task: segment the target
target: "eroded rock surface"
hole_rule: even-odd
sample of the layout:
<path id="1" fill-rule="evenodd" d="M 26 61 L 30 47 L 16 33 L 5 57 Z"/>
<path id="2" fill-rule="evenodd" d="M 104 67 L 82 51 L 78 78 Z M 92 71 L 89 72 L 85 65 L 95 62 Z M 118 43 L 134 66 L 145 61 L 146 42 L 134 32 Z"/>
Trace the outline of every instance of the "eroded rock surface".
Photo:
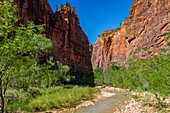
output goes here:
<path id="1" fill-rule="evenodd" d="M 59 10 L 54 13 L 51 9 L 50 5 L 48 4 L 47 0 L 14 0 L 14 3 L 18 5 L 20 11 L 18 14 L 21 18 L 21 22 L 25 24 L 29 21 L 27 20 L 32 21 L 36 24 L 45 24 L 45 33 L 47 37 L 48 38 L 52 40 L 53 46 L 52 56 L 54 57 L 54 60 L 59 61 L 65 65 L 71 66 L 70 67 L 72 72 L 81 71 L 85 72 L 83 71 L 91 72 L 92 68 L 91 62 L 90 57 L 91 59 L 89 48 L 89 43 L 88 38 L 84 32 L 83 31 L 79 23 L 79 20 L 76 14 L 75 15 L 75 10 L 65 6 L 62 10 Z"/>
<path id="2" fill-rule="evenodd" d="M 169 29 L 170 31 L 170 2 L 167 0 L 134 0 L 134 2 L 131 7 L 129 17 L 122 24 L 120 29 L 115 30 L 111 30 L 103 32 L 102 35 L 98 38 L 93 47 L 92 57 L 91 57 L 93 68 L 94 69 L 97 67 L 102 67 L 104 71 L 108 65 L 109 67 L 110 63 L 110 62 L 115 61 L 120 65 L 124 65 L 126 60 L 129 58 L 131 58 L 134 54 L 139 58 L 147 59 L 152 57 L 153 54 L 157 54 L 158 50 L 159 52 L 159 47 L 163 46 L 165 45 L 164 34 L 168 32 Z"/>

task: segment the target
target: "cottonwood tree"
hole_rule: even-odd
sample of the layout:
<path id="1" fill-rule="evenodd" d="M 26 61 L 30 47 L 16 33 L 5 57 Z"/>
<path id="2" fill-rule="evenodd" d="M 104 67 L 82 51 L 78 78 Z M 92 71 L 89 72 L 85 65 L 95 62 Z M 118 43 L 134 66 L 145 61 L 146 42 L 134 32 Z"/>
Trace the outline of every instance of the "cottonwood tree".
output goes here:
<path id="1" fill-rule="evenodd" d="M 15 5 L 10 1 L 12 0 L 2 0 L 4 1 L 0 1 L 0 50 L 0 108 L 2 113 L 4 112 L 4 102 L 6 90 L 7 90 L 10 78 L 14 76 L 17 78 L 20 78 L 20 76 L 15 75 L 16 71 L 19 69 L 21 74 L 26 72 L 27 71 L 32 69 L 36 69 L 37 63 L 39 59 L 39 55 L 43 52 L 48 52 L 48 51 L 52 46 L 51 40 L 47 39 L 42 33 L 44 29 L 42 25 L 35 25 L 31 22 L 28 22 L 27 28 L 23 25 L 17 25 L 19 18 L 16 14 L 17 12 L 17 6 L 13 6 Z"/>

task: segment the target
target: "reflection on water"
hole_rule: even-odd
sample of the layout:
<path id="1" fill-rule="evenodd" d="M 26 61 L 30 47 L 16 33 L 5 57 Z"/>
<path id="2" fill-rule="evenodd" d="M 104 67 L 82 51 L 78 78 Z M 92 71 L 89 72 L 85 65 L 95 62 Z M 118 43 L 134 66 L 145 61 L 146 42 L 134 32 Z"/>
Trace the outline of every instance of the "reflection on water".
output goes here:
<path id="1" fill-rule="evenodd" d="M 114 112 L 113 109 L 114 108 L 116 107 L 116 103 L 117 105 L 119 101 L 123 101 L 122 102 L 128 99 L 126 95 L 117 95 L 119 96 L 110 97 L 112 98 L 105 99 L 99 102 L 97 102 L 95 106 L 90 106 L 86 108 L 80 108 L 75 111 L 69 111 L 63 113 L 110 113 Z"/>

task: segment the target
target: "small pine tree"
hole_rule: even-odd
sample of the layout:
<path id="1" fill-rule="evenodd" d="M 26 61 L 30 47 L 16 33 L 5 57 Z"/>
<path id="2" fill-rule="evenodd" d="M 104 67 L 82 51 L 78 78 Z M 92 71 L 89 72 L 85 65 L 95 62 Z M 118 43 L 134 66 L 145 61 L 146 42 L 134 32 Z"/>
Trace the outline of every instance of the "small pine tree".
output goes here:
<path id="1" fill-rule="evenodd" d="M 56 9 L 57 11 L 58 9 L 58 5 L 55 5 Z"/>
<path id="2" fill-rule="evenodd" d="M 68 2 L 66 2 L 66 6 L 69 7 L 70 7 L 70 3 Z"/>
<path id="3" fill-rule="evenodd" d="M 60 9 L 63 9 L 64 5 L 62 4 L 61 3 Z"/>

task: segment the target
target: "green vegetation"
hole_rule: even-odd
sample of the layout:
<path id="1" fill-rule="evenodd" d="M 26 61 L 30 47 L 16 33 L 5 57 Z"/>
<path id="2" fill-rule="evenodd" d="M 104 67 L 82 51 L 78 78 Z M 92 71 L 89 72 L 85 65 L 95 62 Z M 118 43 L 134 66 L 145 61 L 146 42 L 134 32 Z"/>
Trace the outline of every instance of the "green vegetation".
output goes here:
<path id="1" fill-rule="evenodd" d="M 149 9 L 150 7 L 152 4 L 152 2 L 151 4 L 149 0 L 148 1 L 148 5 Z"/>
<path id="2" fill-rule="evenodd" d="M 153 52 L 150 50 L 147 51 L 148 55 L 149 54 Z"/>
<path id="3" fill-rule="evenodd" d="M 136 4 L 139 0 L 136 0 L 135 3 Z"/>
<path id="4" fill-rule="evenodd" d="M 0 71 L 0 82 L 1 112 L 3 113 L 4 111 L 4 107 L 5 105 L 9 105 L 10 96 L 6 96 L 6 92 L 8 92 L 7 88 L 12 88 L 14 91 L 24 89 L 23 92 L 31 87 L 50 87 L 54 86 L 59 85 L 64 82 L 70 80 L 69 67 L 67 66 L 63 66 L 61 63 L 53 61 L 53 58 L 51 58 L 45 62 L 41 63 L 40 62 L 40 54 L 45 53 L 47 53 L 51 51 L 52 45 L 51 40 L 47 39 L 44 34 L 41 33 L 45 30 L 44 29 L 42 25 L 35 25 L 31 22 L 28 22 L 27 28 L 26 26 L 21 24 L 18 27 L 17 25 L 19 18 L 15 14 L 17 11 L 17 9 L 10 0 L 5 0 L 2 2 L 0 2 L 0 30 L 1 28 L 0 35 Z M 20 95 L 17 95 L 22 98 L 25 98 L 26 94 L 27 93 L 24 93 Z"/>
<path id="5" fill-rule="evenodd" d="M 51 40 L 47 39 L 45 35 L 41 34 L 44 30 L 43 26 L 41 25 L 35 25 L 31 22 L 28 22 L 28 26 L 26 27 L 20 23 L 20 27 L 16 26 L 19 19 L 15 14 L 17 10 L 16 6 L 13 6 L 13 5 L 10 0 L 5 0 L 2 2 L 0 2 L 0 32 L 0 71 L 0 86 L 1 106 L 1 112 L 3 113 L 4 111 L 4 104 L 5 94 L 7 89 L 10 83 L 11 86 L 16 85 L 15 82 L 16 79 L 21 79 L 19 80 L 25 81 L 24 76 L 31 83 L 34 78 L 35 78 L 34 74 L 38 67 L 39 56 L 42 52 L 47 53 L 52 46 Z"/>
<path id="6" fill-rule="evenodd" d="M 8 89 L 6 93 L 6 104 L 5 111 L 8 112 L 15 112 L 19 110 L 22 111 L 22 110 L 26 111 L 30 110 L 29 106 L 28 105 L 29 101 L 33 100 L 34 99 L 39 96 L 47 94 L 51 94 L 55 92 L 59 91 L 63 89 L 63 87 L 59 86 L 57 87 L 41 88 L 36 87 L 24 88 L 17 89 L 11 88 Z"/>
<path id="7" fill-rule="evenodd" d="M 33 22 L 28 22 L 27 26 L 19 24 L 19 17 L 16 15 L 18 10 L 16 6 L 9 0 L 0 1 L 0 47 L 0 106 L 1 112 L 31 111 L 43 110 L 55 108 L 70 107 L 77 104 L 82 100 L 87 99 L 91 99 L 96 91 L 96 89 L 86 87 L 82 88 L 76 87 L 72 89 L 62 89 L 64 88 L 59 86 L 72 83 L 74 81 L 75 84 L 92 86 L 94 78 L 92 73 L 77 73 L 76 72 L 77 76 L 71 76 L 69 72 L 70 68 L 66 65 L 61 65 L 63 64 L 56 61 L 55 62 L 51 56 L 47 60 L 41 61 L 40 59 L 44 54 L 48 55 L 51 51 L 53 46 L 51 40 L 46 38 L 47 37 L 43 34 L 44 30 L 44 25 L 34 25 Z M 42 106 L 37 106 L 33 104 L 41 101 L 43 103 Z M 58 100 L 60 96 L 64 100 Z M 67 3 L 67 8 L 71 4 Z M 49 103 L 53 102 L 49 107 Z"/>
<path id="8" fill-rule="evenodd" d="M 104 38 L 116 32 L 120 31 L 120 28 L 119 28 L 112 30 L 108 30 L 109 32 L 106 31 L 106 33 L 102 33 L 101 36 Z"/>
<path id="9" fill-rule="evenodd" d="M 66 2 L 66 7 L 70 7 L 70 3 L 68 2 Z"/>
<path id="10" fill-rule="evenodd" d="M 58 5 L 55 5 L 56 9 L 57 11 L 58 9 Z"/>
<path id="11" fill-rule="evenodd" d="M 59 9 L 58 10 L 58 5 L 56 5 L 56 10 L 59 11 L 65 11 L 69 9 L 70 8 L 71 9 L 75 10 L 75 7 L 73 7 L 71 8 L 70 3 L 68 2 L 65 3 L 67 4 L 61 4 Z"/>
<path id="12" fill-rule="evenodd" d="M 48 110 L 57 109 L 69 108 L 74 107 L 82 102 L 82 100 L 89 100 L 94 98 L 94 94 L 100 93 L 100 91 L 98 89 L 86 87 L 79 87 L 75 86 L 74 88 L 70 88 L 68 89 L 61 87 L 40 88 L 37 88 L 33 87 L 26 90 L 22 89 L 18 90 L 12 89 L 8 90 L 8 91 L 7 95 L 9 99 L 8 100 L 10 104 L 7 104 L 6 111 L 10 112 L 23 111 L 28 111 L 32 112 L 39 111 L 44 111 Z"/>
<path id="13" fill-rule="evenodd" d="M 95 84 L 96 85 L 100 86 L 104 84 L 104 76 L 103 71 L 101 67 L 98 67 L 93 70 L 94 76 L 95 82 L 94 80 Z"/>
<path id="14" fill-rule="evenodd" d="M 60 6 L 60 9 L 63 9 L 64 5 L 62 3 Z"/>
<path id="15" fill-rule="evenodd" d="M 89 86 L 93 87 L 94 85 L 94 74 L 93 73 L 83 72 L 74 72 L 76 73 L 72 73 L 72 78 L 70 82 L 70 83 L 74 85 Z"/>
<path id="16" fill-rule="evenodd" d="M 135 53 L 135 54 L 140 52 L 140 51 L 143 49 L 140 48 L 136 49 L 134 53 Z"/>
<path id="17" fill-rule="evenodd" d="M 74 107 L 79 104 L 80 104 L 82 100 L 86 100 L 93 99 L 95 93 L 99 92 L 99 90 L 90 88 L 88 87 L 79 88 L 81 87 L 74 87 L 76 88 L 69 89 L 65 89 L 55 93 L 51 94 L 46 94 L 36 98 L 36 99 L 31 100 L 29 104 L 28 105 L 30 106 L 31 110 L 36 111 L 40 111 L 49 110 L 55 108 L 55 109 L 58 108 L 56 109 L 69 108 Z"/>

